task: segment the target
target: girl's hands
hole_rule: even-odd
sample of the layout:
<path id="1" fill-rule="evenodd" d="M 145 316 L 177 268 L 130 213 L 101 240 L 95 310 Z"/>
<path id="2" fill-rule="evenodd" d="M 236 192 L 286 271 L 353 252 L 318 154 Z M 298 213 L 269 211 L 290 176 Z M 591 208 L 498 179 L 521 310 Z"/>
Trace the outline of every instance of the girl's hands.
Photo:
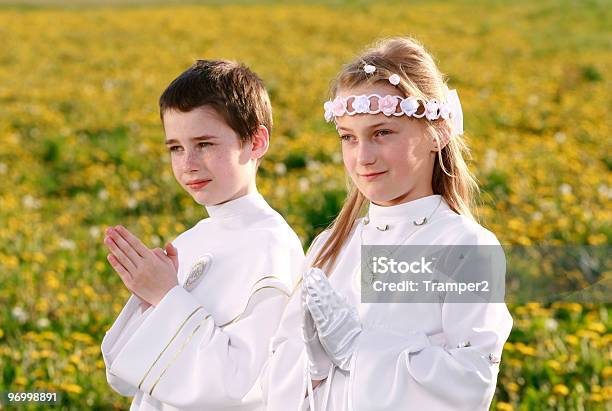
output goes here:
<path id="1" fill-rule="evenodd" d="M 308 357 L 308 367 L 311 379 L 319 382 L 327 377 L 332 363 L 319 340 L 315 324 L 306 302 L 307 294 L 305 287 L 305 283 L 303 278 L 301 293 L 302 315 L 302 337 L 305 344 Z"/>
<path id="2" fill-rule="evenodd" d="M 314 322 L 320 342 L 332 362 L 345 371 L 350 369 L 350 360 L 355 350 L 362 327 L 358 313 L 354 306 L 349 303 L 345 297 L 334 290 L 325 273 L 317 268 L 311 268 L 304 276 L 303 292 L 305 296 L 305 302 Z"/>

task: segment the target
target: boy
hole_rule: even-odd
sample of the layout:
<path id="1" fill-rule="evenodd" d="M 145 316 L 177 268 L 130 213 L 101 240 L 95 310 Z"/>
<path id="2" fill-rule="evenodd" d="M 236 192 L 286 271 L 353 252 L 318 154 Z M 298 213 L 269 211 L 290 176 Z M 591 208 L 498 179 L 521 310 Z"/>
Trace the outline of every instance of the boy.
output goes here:
<path id="1" fill-rule="evenodd" d="M 263 408 L 258 377 L 267 357 L 269 340 L 277 326 L 291 287 L 291 276 L 299 271 L 304 257 L 299 239 L 280 215 L 269 206 L 257 191 L 255 179 L 259 162 L 268 149 L 272 120 L 269 98 L 261 80 L 245 66 L 230 61 L 204 61 L 200 60 L 171 83 L 160 98 L 160 112 L 174 174 L 180 185 L 200 204 L 205 206 L 210 218 L 204 219 L 178 237 L 163 249 L 150 250 L 121 225 L 106 230 L 105 244 L 110 250 L 108 260 L 133 294 L 102 342 L 102 350 L 109 384 L 120 394 L 134 397 L 131 410 L 217 409 L 254 410 Z"/>

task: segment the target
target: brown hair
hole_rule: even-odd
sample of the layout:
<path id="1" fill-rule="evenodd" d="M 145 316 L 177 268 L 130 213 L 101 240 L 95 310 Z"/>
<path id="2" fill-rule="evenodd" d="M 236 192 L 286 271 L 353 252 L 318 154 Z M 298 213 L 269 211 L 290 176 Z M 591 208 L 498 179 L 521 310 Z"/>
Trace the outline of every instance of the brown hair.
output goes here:
<path id="1" fill-rule="evenodd" d="M 213 108 L 239 136 L 241 144 L 249 141 L 260 125 L 264 125 L 271 136 L 273 123 L 271 103 L 263 81 L 252 71 L 246 66 L 236 62 L 220 60 L 197 60 L 193 65 L 171 82 L 159 98 L 160 116 L 163 123 L 164 113 L 170 110 L 177 110 L 183 112 L 188 112 L 199 107 L 208 106 Z"/>
<path id="2" fill-rule="evenodd" d="M 367 49 L 352 62 L 344 66 L 332 83 L 331 90 L 332 99 L 340 89 L 349 89 L 365 84 L 374 84 L 380 82 L 387 82 L 390 75 L 396 73 L 402 79 L 396 87 L 405 97 L 412 96 L 426 100 L 436 99 L 443 102 L 448 92 L 445 75 L 439 71 L 430 53 L 415 39 L 403 37 L 383 39 L 373 47 Z M 475 196 L 478 191 L 476 180 L 469 171 L 463 158 L 469 151 L 461 135 L 452 135 L 449 141 L 449 123 L 443 120 L 430 121 L 418 119 L 425 122 L 427 127 L 426 132 L 443 147 L 438 153 L 435 160 L 432 181 L 433 192 L 442 196 L 454 212 L 474 219 L 472 212 L 475 207 Z M 330 226 L 330 234 L 314 260 L 313 266 L 331 271 L 339 254 L 357 219 L 367 204 L 367 199 L 355 186 L 349 183 L 349 193 L 340 213 Z M 375 66 L 377 70 L 371 74 L 366 74 L 363 68 L 367 64 Z M 422 112 L 423 106 L 418 112 Z"/>

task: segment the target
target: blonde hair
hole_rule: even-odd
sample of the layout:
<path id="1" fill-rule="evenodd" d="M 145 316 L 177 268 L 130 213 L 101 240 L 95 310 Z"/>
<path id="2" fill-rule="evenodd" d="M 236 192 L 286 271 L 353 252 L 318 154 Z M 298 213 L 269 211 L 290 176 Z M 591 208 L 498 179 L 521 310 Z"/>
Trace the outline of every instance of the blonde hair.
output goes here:
<path id="1" fill-rule="evenodd" d="M 398 74 L 402 80 L 396 87 L 405 97 L 412 96 L 426 100 L 436 99 L 443 102 L 448 92 L 445 76 L 437 67 L 430 53 L 416 39 L 405 37 L 397 37 L 382 40 L 372 47 L 367 49 L 355 60 L 344 67 L 333 81 L 330 94 L 334 99 L 339 89 L 350 89 L 365 84 L 374 84 L 380 82 L 387 82 L 391 74 Z M 461 135 L 452 135 L 448 141 L 449 124 L 443 120 L 429 121 L 423 118 L 418 120 L 426 123 L 427 127 L 426 132 L 443 148 L 437 152 L 432 179 L 432 187 L 434 194 L 441 195 L 455 213 L 474 219 L 475 200 L 478 189 L 477 182 L 467 168 L 463 155 L 469 155 L 469 150 Z M 368 202 L 364 195 L 349 181 L 349 190 L 347 198 L 339 214 L 329 227 L 331 232 L 315 258 L 312 266 L 331 271 L 341 250 L 353 227 L 356 220 L 363 211 Z M 366 74 L 363 68 L 365 64 L 373 65 L 377 70 L 371 74 Z M 442 143 L 448 140 L 447 145 Z"/>

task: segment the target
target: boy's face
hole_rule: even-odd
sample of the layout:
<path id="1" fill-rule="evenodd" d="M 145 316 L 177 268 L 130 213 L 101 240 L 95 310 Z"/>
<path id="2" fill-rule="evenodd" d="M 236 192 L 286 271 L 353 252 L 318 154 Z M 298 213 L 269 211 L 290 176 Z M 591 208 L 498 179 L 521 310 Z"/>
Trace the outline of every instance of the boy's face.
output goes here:
<path id="1" fill-rule="evenodd" d="M 180 185 L 201 205 L 217 205 L 238 198 L 255 190 L 255 181 L 256 163 L 251 158 L 251 146 L 246 143 L 241 147 L 238 135 L 213 108 L 204 105 L 189 112 L 182 112 L 174 110 L 167 111 L 163 114 L 167 146 L 170 152 L 173 173 Z"/>

